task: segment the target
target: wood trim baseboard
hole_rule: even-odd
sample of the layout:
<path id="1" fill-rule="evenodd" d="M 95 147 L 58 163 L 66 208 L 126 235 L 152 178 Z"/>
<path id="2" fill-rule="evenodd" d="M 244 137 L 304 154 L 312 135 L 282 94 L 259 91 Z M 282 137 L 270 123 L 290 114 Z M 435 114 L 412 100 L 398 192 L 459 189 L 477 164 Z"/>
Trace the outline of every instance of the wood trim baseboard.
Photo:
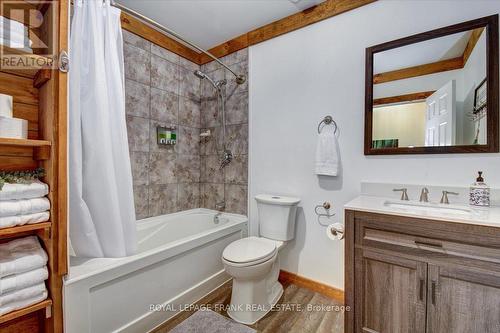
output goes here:
<path id="1" fill-rule="evenodd" d="M 344 304 L 344 291 L 328 285 L 297 275 L 297 274 L 282 270 L 280 270 L 279 281 L 283 283 L 289 283 L 315 291 L 339 302 Z"/>
<path id="2" fill-rule="evenodd" d="M 243 34 L 210 49 L 208 51 L 219 58 L 256 44 L 304 27 L 357 8 L 378 1 L 376 0 L 328 0 L 318 5 L 263 26 Z M 138 35 L 145 39 L 166 49 L 198 65 L 202 65 L 212 61 L 212 59 L 204 54 L 195 51 L 174 39 L 173 39 L 135 18 L 125 13 L 121 13 L 121 19 L 122 27 L 128 31 Z"/>

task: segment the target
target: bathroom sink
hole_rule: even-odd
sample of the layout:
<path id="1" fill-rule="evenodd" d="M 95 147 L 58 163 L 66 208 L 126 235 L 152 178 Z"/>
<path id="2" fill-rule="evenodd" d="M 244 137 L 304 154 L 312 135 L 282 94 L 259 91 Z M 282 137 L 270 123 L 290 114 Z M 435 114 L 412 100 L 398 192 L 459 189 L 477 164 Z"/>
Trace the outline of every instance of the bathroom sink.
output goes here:
<path id="1" fill-rule="evenodd" d="M 425 203 L 408 201 L 385 201 L 384 206 L 397 209 L 415 213 L 423 213 L 427 212 L 429 214 L 444 214 L 465 215 L 469 215 L 473 212 L 471 209 L 465 206 L 457 205 L 449 205 L 429 203 Z"/>

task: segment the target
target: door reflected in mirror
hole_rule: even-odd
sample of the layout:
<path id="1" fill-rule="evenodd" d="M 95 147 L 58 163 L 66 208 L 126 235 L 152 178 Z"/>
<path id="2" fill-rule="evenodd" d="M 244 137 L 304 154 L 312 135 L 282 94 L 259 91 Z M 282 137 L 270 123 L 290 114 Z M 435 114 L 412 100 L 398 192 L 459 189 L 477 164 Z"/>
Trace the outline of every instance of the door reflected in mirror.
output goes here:
<path id="1" fill-rule="evenodd" d="M 488 82 L 493 82 L 498 86 L 498 59 L 492 62 L 491 56 L 498 53 L 498 41 L 492 42 L 488 35 L 492 29 L 487 23 L 497 20 L 496 16 L 463 23 L 470 29 L 453 26 L 383 44 L 367 49 L 367 75 L 371 75 L 371 87 L 367 87 L 370 98 L 367 102 L 367 114 L 371 119 L 367 124 L 371 127 L 366 132 L 370 140 L 365 142 L 365 152 L 371 153 L 375 150 L 396 151 L 400 148 L 406 149 L 405 153 L 412 149 L 418 152 L 433 152 L 432 149 L 414 149 L 418 148 L 441 147 L 438 152 L 447 152 L 444 147 L 478 146 L 482 152 L 498 149 L 498 142 L 493 142 L 489 145 L 491 139 L 498 141 L 498 123 L 489 127 L 488 118 L 498 120 L 498 96 L 494 96 L 492 102 L 488 93 Z M 490 104 L 494 106 L 494 110 L 487 110 Z M 483 24 L 476 24 L 483 19 Z M 496 72 L 491 70 L 496 66 Z"/>

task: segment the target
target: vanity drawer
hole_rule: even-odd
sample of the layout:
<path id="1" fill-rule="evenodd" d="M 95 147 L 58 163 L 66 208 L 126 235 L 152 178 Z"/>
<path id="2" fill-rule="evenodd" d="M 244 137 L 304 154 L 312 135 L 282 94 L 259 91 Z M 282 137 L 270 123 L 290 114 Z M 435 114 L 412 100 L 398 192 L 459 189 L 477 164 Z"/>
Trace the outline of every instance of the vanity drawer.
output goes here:
<path id="1" fill-rule="evenodd" d="M 389 245 L 398 246 L 410 249 L 414 249 L 420 251 L 427 251 L 451 256 L 468 258 L 473 259 L 492 262 L 496 263 L 500 263 L 500 247 L 490 247 L 447 240 L 419 236 L 364 227 L 362 231 L 361 245 L 376 248 L 378 247 L 385 248 Z"/>

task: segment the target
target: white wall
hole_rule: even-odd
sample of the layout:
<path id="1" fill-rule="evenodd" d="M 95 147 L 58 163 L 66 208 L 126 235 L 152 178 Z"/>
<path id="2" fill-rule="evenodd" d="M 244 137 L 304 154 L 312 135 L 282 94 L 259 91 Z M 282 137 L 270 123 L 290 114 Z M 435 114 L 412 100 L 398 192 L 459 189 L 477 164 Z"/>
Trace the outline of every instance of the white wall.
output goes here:
<path id="1" fill-rule="evenodd" d="M 344 243 L 331 241 L 326 238 L 324 227 L 319 226 L 314 213 L 314 206 L 327 200 L 332 202 L 337 215 L 332 221 L 343 221 L 343 205 L 360 193 L 360 181 L 413 183 L 418 184 L 467 185 L 474 181 L 477 169 L 483 170 L 488 183 L 500 188 L 500 159 L 498 154 L 431 155 L 366 157 L 363 153 L 365 47 L 418 33 L 500 12 L 500 1 L 442 1 L 379 1 L 374 3 L 251 47 L 250 52 L 250 231 L 256 235 L 258 223 L 254 195 L 267 192 L 294 195 L 302 198 L 298 215 L 296 239 L 283 250 L 282 269 L 343 289 Z M 331 114 L 340 126 L 340 146 L 343 168 L 338 178 L 319 178 L 313 174 L 317 124 L 327 114 Z M 409 193 L 413 199 L 418 193 Z"/>

